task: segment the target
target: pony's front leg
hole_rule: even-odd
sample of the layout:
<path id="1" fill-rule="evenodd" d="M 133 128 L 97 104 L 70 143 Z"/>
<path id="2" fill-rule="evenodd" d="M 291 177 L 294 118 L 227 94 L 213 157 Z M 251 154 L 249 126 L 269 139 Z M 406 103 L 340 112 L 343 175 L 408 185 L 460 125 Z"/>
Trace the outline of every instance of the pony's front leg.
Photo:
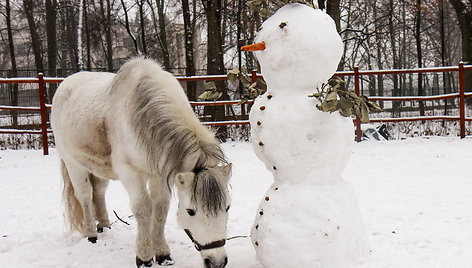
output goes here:
<path id="1" fill-rule="evenodd" d="M 137 172 L 133 171 L 132 167 L 123 167 L 119 172 L 119 178 L 129 195 L 131 205 L 131 209 L 138 225 L 136 243 L 136 265 L 139 267 L 151 267 L 153 258 L 152 242 L 150 238 L 150 226 L 152 210 L 152 204 L 146 186 L 146 178 Z"/>
<path id="2" fill-rule="evenodd" d="M 166 182 L 164 182 L 160 176 L 157 176 L 149 179 L 149 188 L 152 201 L 152 207 L 153 207 L 151 231 L 155 258 L 159 265 L 166 265 L 164 266 L 175 264 L 170 256 L 170 250 L 165 238 L 164 229 L 169 208 L 170 194 L 170 190 Z"/>

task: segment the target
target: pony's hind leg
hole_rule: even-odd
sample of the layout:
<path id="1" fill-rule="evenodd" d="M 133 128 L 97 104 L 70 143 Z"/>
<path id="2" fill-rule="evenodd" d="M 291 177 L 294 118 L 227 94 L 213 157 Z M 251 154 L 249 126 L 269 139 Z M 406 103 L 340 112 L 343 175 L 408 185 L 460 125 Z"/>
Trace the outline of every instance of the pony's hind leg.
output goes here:
<path id="1" fill-rule="evenodd" d="M 150 178 L 149 183 L 149 187 L 153 210 L 152 215 L 152 220 L 151 231 L 154 253 L 156 260 L 159 265 L 170 265 L 175 264 L 170 256 L 170 250 L 165 238 L 164 229 L 167 216 L 169 208 L 170 194 L 170 190 L 166 183 L 162 181 L 161 177 L 156 177 Z"/>
<path id="2" fill-rule="evenodd" d="M 103 228 L 110 228 L 110 224 L 108 212 L 106 206 L 105 196 L 105 192 L 109 184 L 109 180 L 100 178 L 90 173 L 89 176 L 93 191 L 93 197 L 92 201 L 93 205 L 93 211 L 95 219 L 98 221 L 97 230 L 99 233 L 103 232 Z"/>
<path id="3" fill-rule="evenodd" d="M 97 239 L 97 232 L 94 219 L 92 213 L 92 185 L 89 177 L 89 173 L 87 169 L 74 161 L 66 161 L 67 170 L 74 190 L 74 194 L 81 206 L 83 211 L 83 226 L 82 233 L 87 237 L 90 242 L 95 243 Z"/>

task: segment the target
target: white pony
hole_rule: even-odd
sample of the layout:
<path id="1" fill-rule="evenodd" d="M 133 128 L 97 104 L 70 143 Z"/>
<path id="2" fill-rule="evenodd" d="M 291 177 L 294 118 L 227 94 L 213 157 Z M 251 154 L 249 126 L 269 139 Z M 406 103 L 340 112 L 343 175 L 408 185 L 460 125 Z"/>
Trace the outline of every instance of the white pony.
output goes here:
<path id="1" fill-rule="evenodd" d="M 72 228 L 81 232 L 94 244 L 97 239 L 97 233 L 110 226 L 104 195 L 109 179 L 120 180 L 128 192 L 132 211 L 137 221 L 136 261 L 137 267 L 151 267 L 154 259 L 160 266 L 173 264 L 164 234 L 164 228 L 174 181 L 177 188 L 179 203 L 177 214 L 178 222 L 201 253 L 205 267 L 225 267 L 227 262 L 225 248 L 227 223 L 230 198 L 227 185 L 231 172 L 231 165 L 227 163 L 218 142 L 210 130 L 203 126 L 195 115 L 180 84 L 170 73 L 163 71 L 157 63 L 149 59 L 137 58 L 125 63 L 117 74 L 82 72 L 69 76 L 59 86 L 53 100 L 51 122 L 61 162 L 61 167 L 64 184 L 63 198 L 66 205 L 66 215 Z"/>

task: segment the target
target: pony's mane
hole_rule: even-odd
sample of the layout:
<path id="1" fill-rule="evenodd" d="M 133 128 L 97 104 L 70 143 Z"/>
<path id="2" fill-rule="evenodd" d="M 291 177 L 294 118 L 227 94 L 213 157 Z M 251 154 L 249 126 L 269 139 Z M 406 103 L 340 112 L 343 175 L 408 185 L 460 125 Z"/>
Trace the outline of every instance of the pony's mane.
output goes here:
<path id="1" fill-rule="evenodd" d="M 195 178 L 193 181 L 191 189 L 192 196 L 191 197 L 193 203 L 201 204 L 204 213 L 215 216 L 223 209 L 224 209 L 227 202 L 227 198 L 225 189 L 226 185 L 218 180 L 216 177 L 212 176 L 209 171 L 204 170 L 196 175 L 195 173 Z"/>
<path id="2" fill-rule="evenodd" d="M 193 161 L 197 167 L 213 166 L 226 161 L 219 143 L 209 131 L 200 131 L 204 128 L 191 110 L 190 116 L 195 116 L 195 123 L 190 120 L 184 120 L 184 116 L 166 94 L 159 83 L 154 82 L 161 76 L 167 76 L 162 79 L 168 79 L 169 75 L 158 64 L 151 60 L 139 58 L 128 62 L 122 67 L 116 76 L 117 80 L 125 79 L 129 72 L 140 73 L 136 90 L 130 102 L 132 111 L 130 120 L 139 142 L 146 154 L 148 165 L 151 171 L 156 171 L 166 180 L 170 190 L 174 175 L 180 172 L 190 171 L 184 170 L 186 161 Z M 202 139 L 201 132 L 212 136 Z"/>

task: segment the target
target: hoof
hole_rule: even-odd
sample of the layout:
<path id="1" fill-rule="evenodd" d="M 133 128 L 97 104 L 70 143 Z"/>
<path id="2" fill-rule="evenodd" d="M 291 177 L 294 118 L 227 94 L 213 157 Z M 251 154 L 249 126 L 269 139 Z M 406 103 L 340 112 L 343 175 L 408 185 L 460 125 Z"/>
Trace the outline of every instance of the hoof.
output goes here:
<path id="1" fill-rule="evenodd" d="M 97 237 L 88 237 L 88 241 L 94 244 L 97 242 Z"/>
<path id="2" fill-rule="evenodd" d="M 97 226 L 97 233 L 103 233 L 105 227 L 106 228 L 111 229 L 111 227 L 110 226 L 100 227 Z"/>
<path id="3" fill-rule="evenodd" d="M 152 259 L 147 261 L 144 261 L 140 259 L 140 258 L 136 256 L 136 264 L 138 268 L 145 267 L 151 267 L 152 265 Z"/>
<path id="4" fill-rule="evenodd" d="M 159 265 L 164 266 L 169 266 L 174 264 L 174 262 L 170 256 L 171 255 L 167 255 L 163 256 L 156 256 L 156 260 Z"/>

